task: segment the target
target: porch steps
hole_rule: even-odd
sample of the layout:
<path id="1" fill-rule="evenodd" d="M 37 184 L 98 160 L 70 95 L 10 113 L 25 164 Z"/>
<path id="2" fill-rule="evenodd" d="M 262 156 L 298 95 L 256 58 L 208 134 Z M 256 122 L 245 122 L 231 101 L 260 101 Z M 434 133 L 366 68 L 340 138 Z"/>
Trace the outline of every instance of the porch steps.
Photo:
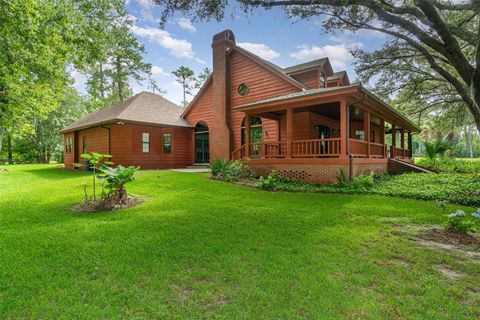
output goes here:
<path id="1" fill-rule="evenodd" d="M 431 174 L 436 172 L 431 171 L 419 166 L 401 160 L 395 159 L 390 158 L 388 161 L 388 172 L 391 173 L 399 173 L 410 172 L 425 173 L 429 173 Z"/>

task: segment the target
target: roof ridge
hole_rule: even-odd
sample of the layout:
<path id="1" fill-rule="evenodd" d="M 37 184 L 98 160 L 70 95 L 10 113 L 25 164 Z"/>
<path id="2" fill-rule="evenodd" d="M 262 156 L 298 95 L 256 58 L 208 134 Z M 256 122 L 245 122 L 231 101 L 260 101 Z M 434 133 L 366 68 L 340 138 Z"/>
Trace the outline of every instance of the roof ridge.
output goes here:
<path id="1" fill-rule="evenodd" d="M 130 97 L 126 100 L 123 101 L 118 104 L 113 106 L 114 107 L 118 106 L 119 104 L 126 103 L 126 105 L 122 111 L 117 115 L 117 118 L 121 118 L 121 116 L 132 104 L 141 94 L 145 93 L 149 93 L 150 92 L 142 91 Z M 129 101 L 128 102 L 128 103 L 125 102 Z"/>
<path id="2" fill-rule="evenodd" d="M 302 66 L 308 66 L 312 65 L 313 66 L 320 63 L 321 61 L 323 65 L 326 61 L 330 61 L 328 57 L 323 57 L 317 59 L 304 62 L 297 64 L 284 68 L 283 67 L 284 72 L 289 73 L 287 70 L 290 69 L 294 69 L 298 68 Z M 300 71 L 303 69 L 301 68 L 297 70 L 294 70 L 291 72 Z"/>

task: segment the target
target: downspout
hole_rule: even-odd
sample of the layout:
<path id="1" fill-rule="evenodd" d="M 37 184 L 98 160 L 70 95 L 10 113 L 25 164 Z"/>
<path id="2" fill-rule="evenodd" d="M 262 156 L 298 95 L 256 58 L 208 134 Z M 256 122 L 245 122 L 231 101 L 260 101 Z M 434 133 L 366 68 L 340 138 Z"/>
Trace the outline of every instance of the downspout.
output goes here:
<path id="1" fill-rule="evenodd" d="M 349 140 L 350 132 L 350 107 L 355 105 L 356 104 L 364 101 L 367 99 L 368 95 L 366 92 L 364 97 L 347 105 L 347 133 L 346 133 L 348 138 L 347 141 Z M 351 155 L 350 150 L 350 144 L 348 141 L 346 151 L 347 151 L 347 155 L 349 158 L 349 180 L 351 181 L 353 177 L 353 155 Z"/>
<path id="2" fill-rule="evenodd" d="M 107 130 L 108 132 L 108 154 L 111 155 L 111 131 L 109 127 L 105 127 L 104 125 L 100 124 L 99 127 Z"/>

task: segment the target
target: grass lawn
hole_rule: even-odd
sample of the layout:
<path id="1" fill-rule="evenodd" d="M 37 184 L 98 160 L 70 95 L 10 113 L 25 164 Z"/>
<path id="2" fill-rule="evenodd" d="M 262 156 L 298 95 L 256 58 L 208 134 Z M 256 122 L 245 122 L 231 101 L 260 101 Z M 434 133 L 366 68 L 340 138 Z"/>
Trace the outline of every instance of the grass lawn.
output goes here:
<path id="1" fill-rule="evenodd" d="M 379 196 L 306 193 L 272 193 L 207 179 L 206 175 L 155 171 L 140 172 L 136 181 L 129 185 L 129 191 L 144 198 L 145 202 L 137 207 L 115 212 L 84 214 L 71 212 L 69 208 L 82 198 L 84 184 L 91 180 L 84 174 L 55 169 L 52 165 L 19 165 L 6 167 L 11 172 L 0 175 L 0 318 L 70 319 L 74 318 L 237 319 L 471 319 L 480 317 L 480 263 L 456 253 L 431 249 L 415 243 L 409 233 L 422 225 L 438 224 L 443 220 L 435 203 Z M 441 270 L 453 270 L 457 277 L 447 277 Z"/>

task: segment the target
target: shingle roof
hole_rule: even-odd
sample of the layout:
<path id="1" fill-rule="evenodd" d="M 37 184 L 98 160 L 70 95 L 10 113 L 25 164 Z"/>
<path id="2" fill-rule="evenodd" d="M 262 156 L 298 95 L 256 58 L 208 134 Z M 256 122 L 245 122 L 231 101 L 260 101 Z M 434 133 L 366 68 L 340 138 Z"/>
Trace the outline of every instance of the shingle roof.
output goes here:
<path id="1" fill-rule="evenodd" d="M 116 121 L 120 121 L 169 126 L 184 127 L 191 127 L 189 122 L 180 117 L 184 109 L 170 101 L 156 94 L 147 92 L 142 92 L 114 106 L 110 106 L 91 113 L 68 126 L 61 131 L 62 133 Z"/>
<path id="2" fill-rule="evenodd" d="M 332 76 L 328 77 L 327 76 L 327 80 L 336 79 L 340 79 L 344 76 L 346 75 L 346 71 L 338 71 L 340 72 L 335 72 Z"/>
<path id="3" fill-rule="evenodd" d="M 285 73 L 290 74 L 299 71 L 312 68 L 317 67 L 323 66 L 328 60 L 328 58 L 324 57 L 326 58 L 322 58 L 304 63 L 285 68 L 283 70 Z"/>

